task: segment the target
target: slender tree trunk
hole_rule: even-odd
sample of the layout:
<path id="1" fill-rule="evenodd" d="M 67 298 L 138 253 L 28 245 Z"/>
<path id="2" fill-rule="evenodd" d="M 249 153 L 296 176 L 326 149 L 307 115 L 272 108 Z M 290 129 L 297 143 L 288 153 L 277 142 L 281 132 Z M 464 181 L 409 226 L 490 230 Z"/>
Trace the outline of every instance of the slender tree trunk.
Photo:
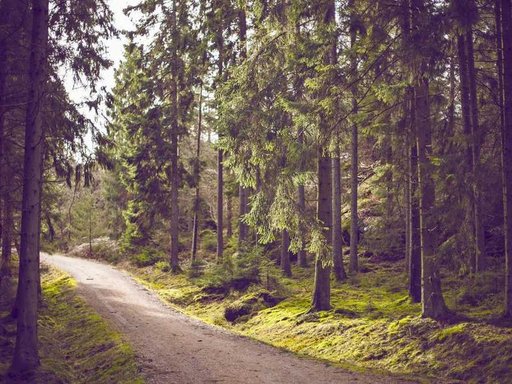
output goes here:
<path id="1" fill-rule="evenodd" d="M 478 108 L 478 100 L 476 80 L 476 73 L 474 59 L 473 34 L 471 27 L 466 33 L 466 38 L 469 88 L 471 104 L 470 106 L 471 112 L 471 140 L 472 160 L 472 181 L 474 233 L 474 244 L 475 252 L 474 261 L 472 267 L 475 273 L 482 271 L 485 267 L 485 243 L 484 230 L 482 222 L 481 194 L 480 177 L 480 150 L 482 138 L 479 125 Z"/>
<path id="2" fill-rule="evenodd" d="M 248 240 L 248 226 L 242 221 L 244 216 L 248 213 L 248 189 L 240 185 L 239 188 L 239 239 L 238 237 L 239 249 L 242 244 Z M 245 7 L 239 9 L 239 39 L 241 47 L 240 56 L 243 62 L 247 57 L 247 27 L 246 12 Z"/>
<path id="3" fill-rule="evenodd" d="M 428 79 L 424 78 L 418 80 L 416 97 L 418 120 L 417 145 L 418 149 L 418 174 L 420 197 L 420 220 L 422 287 L 422 316 L 436 319 L 441 319 L 447 316 L 447 309 L 442 295 L 440 278 L 436 264 L 436 252 L 435 227 L 437 226 L 435 214 L 435 187 L 432 176 L 432 165 L 430 161 L 431 149 L 431 134 Z"/>
<path id="4" fill-rule="evenodd" d="M 48 212 L 46 212 L 45 215 L 46 223 L 48 227 L 48 239 L 51 243 L 52 242 L 55 240 L 55 229 L 52 222 L 51 218 Z"/>
<path id="5" fill-rule="evenodd" d="M 409 292 L 412 302 L 418 303 L 421 302 L 421 276 L 422 272 L 421 265 L 421 249 L 420 218 L 420 213 L 418 197 L 418 157 L 416 142 L 410 148 L 409 168 L 410 168 L 409 182 L 410 204 L 409 210 L 410 220 L 410 227 L 409 232 L 410 236 L 409 273 Z M 411 90 L 411 99 L 410 114 L 411 124 L 410 131 L 411 137 L 416 138 L 416 108 L 414 98 L 414 90 Z"/>
<path id="6" fill-rule="evenodd" d="M 238 239 L 239 247 L 247 241 L 248 235 L 248 228 L 247 224 L 243 222 L 243 218 L 247 213 L 248 195 L 247 197 L 248 191 L 246 187 L 239 186 L 239 235 Z"/>
<path id="7" fill-rule="evenodd" d="M 432 154 L 432 132 L 430 114 L 428 71 L 428 58 L 424 56 L 416 64 L 414 69 L 415 83 L 415 95 L 417 130 L 416 134 L 418 157 L 418 180 L 420 211 L 421 257 L 422 283 L 422 316 L 438 320 L 446 317 L 448 313 L 442 294 L 440 277 L 437 269 L 436 252 L 436 229 L 437 225 L 435 213 L 435 186 L 433 178 L 433 168 L 430 158 Z M 412 28 L 416 31 L 418 42 L 423 45 L 426 34 L 423 30 L 428 24 L 428 12 L 424 4 L 424 0 L 412 0 Z"/>
<path id="8" fill-rule="evenodd" d="M 459 35 L 457 38 L 457 48 L 459 63 L 460 92 L 461 94 L 461 105 L 463 125 L 463 131 L 466 142 L 466 165 L 471 168 L 473 163 L 473 156 L 470 142 L 472 128 L 471 127 L 470 98 L 468 75 L 466 43 L 465 39 L 463 35 Z"/>
<path id="9" fill-rule="evenodd" d="M 231 194 L 228 194 L 227 199 L 227 213 L 226 222 L 227 220 L 226 227 L 226 236 L 230 239 L 233 235 L 233 228 L 232 224 L 233 214 L 233 199 Z"/>
<path id="10" fill-rule="evenodd" d="M 350 237 L 350 252 L 349 273 L 357 273 L 359 269 L 358 262 L 359 222 L 358 217 L 358 168 L 359 164 L 358 149 L 358 128 L 356 123 L 352 121 L 351 132 L 351 199 L 350 208 L 351 214 Z M 357 114 L 358 110 L 355 85 L 354 85 L 351 91 L 352 95 L 352 114 Z M 351 59 L 351 75 L 354 80 L 357 76 L 357 63 L 355 54 L 352 54 Z M 354 48 L 356 41 L 356 29 L 352 27 L 350 34 L 350 44 L 352 49 Z M 350 2 L 350 6 L 353 6 L 353 0 Z M 355 18 L 355 14 L 351 17 Z"/>
<path id="11" fill-rule="evenodd" d="M 504 105 L 503 82 L 503 60 L 502 37 L 501 14 L 501 7 L 500 0 L 495 0 L 495 17 L 496 39 L 496 47 L 497 55 L 496 64 L 498 76 L 498 105 L 500 112 L 500 133 L 503 139 L 503 132 L 505 119 L 504 114 Z"/>
<path id="12" fill-rule="evenodd" d="M 332 195 L 333 199 L 332 216 L 332 246 L 333 266 L 334 276 L 337 281 L 342 281 L 347 278 L 343 263 L 342 242 L 341 207 L 341 170 L 339 145 L 337 145 L 335 154 L 332 160 Z"/>
<path id="13" fill-rule="evenodd" d="M 223 238 L 223 217 L 224 213 L 223 204 L 224 206 L 223 197 L 224 178 L 223 169 L 223 151 L 219 149 L 217 153 L 217 262 L 220 262 L 223 258 L 224 239 Z M 228 234 L 231 227 L 229 214 L 230 201 L 228 196 Z"/>
<path id="14" fill-rule="evenodd" d="M 29 92 L 26 117 L 23 189 L 21 231 L 19 283 L 17 301 L 18 305 L 17 332 L 15 349 L 11 369 L 15 373 L 33 370 L 39 365 L 37 327 L 39 268 L 39 250 L 40 220 L 42 181 L 44 133 L 43 129 L 41 108 L 47 74 L 48 18 L 49 7 L 48 0 L 32 0 L 32 6 L 33 18 L 29 78 Z"/>
<path id="15" fill-rule="evenodd" d="M 331 308 L 330 301 L 330 279 L 331 269 L 330 265 L 332 256 L 329 251 L 329 246 L 332 246 L 332 173 L 331 160 L 327 153 L 327 145 L 329 137 L 329 122 L 322 112 L 320 118 L 320 141 L 318 146 L 317 159 L 317 173 L 318 179 L 317 202 L 317 218 L 323 227 L 323 235 L 327 249 L 317 251 L 315 263 L 314 288 L 313 292 L 312 309 L 314 311 L 328 310 Z M 323 22 L 328 25 L 335 24 L 335 4 L 334 0 L 325 4 Z M 335 38 L 330 47 L 329 53 L 325 55 L 324 60 L 326 64 L 335 65 L 337 61 L 336 44 L 337 43 Z"/>
<path id="16" fill-rule="evenodd" d="M 191 261 L 193 265 L 196 260 L 198 245 L 199 218 L 200 198 L 200 158 L 201 142 L 202 120 L 203 85 L 201 82 L 200 89 L 198 112 L 198 123 L 196 143 L 196 162 L 194 171 L 195 175 L 195 184 L 194 213 L 192 233 L 192 238 Z"/>
<path id="17" fill-rule="evenodd" d="M 6 178 L 4 169 L 5 159 L 5 138 L 4 122 L 6 99 L 5 95 L 7 76 L 7 57 L 5 45 L 9 34 L 9 27 L 8 20 L 9 16 L 7 6 L 7 2 L 2 2 L 0 5 L 0 44 L 5 48 L 0 50 L 0 240 L 3 245 L 3 231 L 5 226 L 4 222 L 3 205 L 6 183 L 7 178 Z M 10 275 L 10 270 L 8 260 L 5 260 L 2 251 L 2 256 L 0 260 L 0 283 L 3 275 L 5 274 Z"/>
<path id="18" fill-rule="evenodd" d="M 460 90 L 461 96 L 461 105 L 463 125 L 463 130 L 466 148 L 466 165 L 467 169 L 464 169 L 465 180 L 468 174 L 473 168 L 474 161 L 471 143 L 471 131 L 472 133 L 471 120 L 470 93 L 469 88 L 468 65 L 465 36 L 461 34 L 457 38 L 457 49 L 459 65 Z M 468 195 L 464 200 L 466 214 L 465 223 L 471 236 L 471 243 L 475 245 L 475 227 L 474 219 L 475 215 L 474 208 L 474 190 L 470 188 Z M 476 249 L 471 246 L 469 258 L 469 268 L 471 272 L 475 272 L 476 258 Z"/>
<path id="19" fill-rule="evenodd" d="M 411 148 L 410 139 L 410 132 L 406 132 L 406 143 L 404 152 L 405 163 L 406 179 L 404 185 L 404 195 L 405 217 L 405 271 L 409 271 L 410 265 L 411 243 L 411 216 L 410 181 L 411 170 L 410 163 L 410 146 Z M 405 102 L 408 103 L 408 100 Z"/>
<path id="20" fill-rule="evenodd" d="M 217 246 L 216 259 L 218 264 L 223 259 L 224 241 L 223 233 L 224 227 L 223 218 L 224 220 L 224 181 L 223 158 L 223 150 L 218 148 L 217 155 Z M 218 63 L 218 77 L 222 82 L 224 79 L 224 48 L 223 29 L 221 28 L 219 32 L 218 39 L 219 60 Z M 228 237 L 230 237 L 231 225 L 230 210 L 230 199 L 228 196 Z"/>
<path id="21" fill-rule="evenodd" d="M 300 267 L 306 268 L 308 265 L 307 257 L 307 253 L 305 249 L 305 241 L 303 233 L 301 233 L 302 246 L 298 253 L 298 257 L 297 262 Z M 304 214 L 306 209 L 305 200 L 305 193 L 304 184 L 303 186 L 302 184 L 298 186 L 298 204 L 301 214 Z"/>
<path id="22" fill-rule="evenodd" d="M 283 229 L 281 239 L 281 257 L 280 264 L 283 275 L 287 277 L 291 277 L 292 275 L 289 250 L 290 243 L 290 239 L 288 231 L 284 230 Z"/>
<path id="23" fill-rule="evenodd" d="M 325 156 L 324 152 L 321 147 L 318 152 L 318 166 L 317 170 L 318 180 L 317 205 L 317 218 L 322 224 L 324 228 L 324 234 L 326 246 L 329 246 L 332 238 L 332 197 L 331 174 L 331 159 Z M 315 266 L 314 289 L 313 294 L 312 309 L 318 311 L 330 309 L 330 266 L 323 254 L 317 254 L 315 262 Z"/>
<path id="24" fill-rule="evenodd" d="M 3 145 L 3 158 L 2 167 L 3 165 L 2 173 L 4 178 L 3 193 L 3 213 L 2 218 L 3 222 L 2 227 L 2 259 L 1 274 L 6 275 L 10 275 L 10 271 L 9 267 L 12 254 L 12 245 L 13 241 L 12 234 L 14 226 L 13 211 L 14 208 L 12 199 L 13 191 L 12 185 L 8 184 L 14 182 L 13 174 L 12 170 L 10 145 L 6 136 L 4 136 Z"/>
<path id="25" fill-rule="evenodd" d="M 171 269 L 174 273 L 180 271 L 179 260 L 179 218 L 178 195 L 179 182 L 178 165 L 178 134 L 179 128 L 178 115 L 179 111 L 178 82 L 178 66 L 177 47 L 179 35 L 176 19 L 176 15 L 177 9 L 176 0 L 173 0 L 173 10 L 171 15 L 172 19 L 173 37 L 173 50 L 172 54 L 173 70 L 171 85 L 171 99 L 172 109 L 171 114 L 172 118 L 171 125 L 170 151 L 171 171 L 170 215 L 170 234 L 171 238 L 170 247 L 170 263 Z"/>
<path id="26" fill-rule="evenodd" d="M 505 254 L 506 265 L 505 282 L 505 300 L 504 317 L 508 319 L 512 319 L 512 39 L 509 38 L 512 36 L 512 9 L 511 0 L 501 0 L 503 63 L 504 116 L 503 145 L 503 161 L 504 209 Z"/>
<path id="27" fill-rule="evenodd" d="M 10 148 L 7 129 L 5 122 L 8 86 L 7 82 L 14 55 L 11 45 L 13 29 L 13 20 L 18 18 L 13 16 L 13 4 L 9 1 L 5 1 L 0 8 L 0 45 L 3 45 L 3 49 L 0 49 L 0 212 L 1 210 L 0 221 L 1 255 L 0 264 L 0 277 L 11 275 L 10 265 L 12 241 L 13 215 L 13 210 L 10 190 L 13 187 L 8 183 L 12 183 L 12 173 L 9 165 L 10 153 Z"/>

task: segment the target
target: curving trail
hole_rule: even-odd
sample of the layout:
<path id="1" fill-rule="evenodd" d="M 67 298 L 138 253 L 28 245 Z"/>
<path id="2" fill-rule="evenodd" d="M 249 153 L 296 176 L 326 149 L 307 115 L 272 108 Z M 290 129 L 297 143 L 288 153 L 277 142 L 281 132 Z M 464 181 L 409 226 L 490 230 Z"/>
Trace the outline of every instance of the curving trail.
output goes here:
<path id="1" fill-rule="evenodd" d="M 321 362 L 298 357 L 292 354 L 231 333 L 190 318 L 164 305 L 154 294 L 135 282 L 128 274 L 108 265 L 88 260 L 57 255 L 41 255 L 43 261 L 65 271 L 74 277 L 78 283 L 78 291 L 94 309 L 110 321 L 126 336 L 136 352 L 142 372 L 148 383 L 167 384 L 229 383 L 252 384 L 275 384 L 288 383 L 292 384 L 377 383 L 408 383 L 396 378 L 348 372 Z"/>

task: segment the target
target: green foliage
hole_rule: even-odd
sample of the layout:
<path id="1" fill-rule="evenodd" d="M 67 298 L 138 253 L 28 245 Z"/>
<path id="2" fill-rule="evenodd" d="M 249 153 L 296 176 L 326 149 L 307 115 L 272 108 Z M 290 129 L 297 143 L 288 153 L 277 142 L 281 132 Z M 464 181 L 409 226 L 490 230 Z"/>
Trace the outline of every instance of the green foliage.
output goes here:
<path id="1" fill-rule="evenodd" d="M 496 327 L 480 321 L 475 323 L 465 321 L 455 324 L 444 324 L 420 317 L 420 304 L 412 304 L 407 295 L 402 263 L 380 263 L 362 264 L 368 272 L 351 277 L 350 282 L 333 286 L 333 310 L 309 314 L 312 276 L 312 270 L 293 269 L 296 279 L 281 279 L 279 283 L 286 288 L 279 293 L 267 289 L 259 283 L 250 287 L 244 292 L 232 291 L 220 293 L 213 290 L 205 292 L 203 279 L 189 279 L 184 276 L 171 276 L 148 269 L 132 271 L 146 284 L 153 288 L 165 299 L 181 307 L 187 312 L 208 322 L 227 327 L 243 334 L 302 355 L 325 359 L 353 370 L 368 370 L 379 369 L 401 375 L 413 375 L 415 380 L 425 377 L 435 377 L 434 381 L 459 379 L 465 382 L 509 382 L 510 356 L 512 333 L 509 329 Z M 448 278 L 448 287 L 445 291 L 450 301 L 460 297 L 461 288 L 457 277 Z M 493 294 L 489 287 L 489 294 L 483 301 L 491 301 L 500 294 Z M 493 280 L 489 277 L 474 284 L 482 283 Z M 482 310 L 474 306 L 473 311 Z M 500 310 L 494 306 L 494 313 Z"/>
<path id="2" fill-rule="evenodd" d="M 156 250 L 152 248 L 143 248 L 134 254 L 130 258 L 131 262 L 138 267 L 142 267 L 151 266 L 160 261 L 162 261 L 165 259 L 165 255 L 160 251 Z"/>
<path id="3" fill-rule="evenodd" d="M 255 247 L 247 247 L 241 252 L 236 253 L 230 256 L 226 256 L 221 264 L 216 265 L 206 271 L 205 275 L 202 280 L 203 288 L 206 292 L 217 292 L 226 294 L 232 289 L 239 291 L 245 291 L 253 284 L 261 284 L 269 290 L 275 289 L 279 284 L 277 279 L 278 273 L 273 263 L 264 257 L 262 248 L 257 246 Z"/>
<path id="4" fill-rule="evenodd" d="M 160 271 L 165 273 L 166 272 L 170 272 L 171 270 L 171 268 L 169 262 L 165 261 L 157 261 L 154 265 L 155 268 Z"/>
<path id="5" fill-rule="evenodd" d="M 217 248 L 217 234 L 214 230 L 206 229 L 200 232 L 200 243 L 201 249 L 211 253 L 215 252 Z"/>

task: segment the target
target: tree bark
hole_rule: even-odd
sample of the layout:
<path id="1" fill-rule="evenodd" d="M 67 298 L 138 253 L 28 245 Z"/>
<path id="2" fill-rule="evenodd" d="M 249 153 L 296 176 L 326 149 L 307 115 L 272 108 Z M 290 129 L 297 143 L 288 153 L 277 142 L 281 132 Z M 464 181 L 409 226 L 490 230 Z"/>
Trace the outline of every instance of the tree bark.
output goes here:
<path id="1" fill-rule="evenodd" d="M 430 161 L 431 151 L 431 134 L 428 79 L 424 78 L 418 78 L 416 98 L 418 118 L 417 146 L 418 154 L 418 174 L 420 197 L 420 220 L 422 287 L 422 316 L 439 320 L 445 318 L 448 312 L 442 295 L 440 277 L 437 269 L 435 229 L 437 224 L 434 211 L 435 197 L 435 187 L 432 176 L 432 165 Z"/>
<path id="2" fill-rule="evenodd" d="M 416 115 L 417 126 L 416 137 L 418 157 L 418 180 L 420 211 L 421 257 L 422 283 L 422 316 L 438 320 L 446 317 L 448 313 L 442 294 L 440 278 L 437 267 L 436 252 L 436 240 L 435 236 L 437 224 L 435 214 L 435 186 L 433 178 L 433 168 L 430 158 L 432 154 L 432 131 L 430 117 L 428 70 L 428 57 L 422 56 L 414 68 Z M 423 30 L 427 24 L 428 13 L 423 0 L 412 0 L 412 26 L 416 33 L 417 43 L 423 44 L 426 34 Z"/>
<path id="3" fill-rule="evenodd" d="M 502 30 L 503 64 L 504 115 L 503 146 L 502 162 L 503 162 L 504 225 L 505 239 L 505 258 L 506 262 L 505 285 L 505 300 L 504 317 L 508 319 L 512 319 L 512 38 L 512 11 L 511 0 L 501 0 Z"/>
<path id="4" fill-rule="evenodd" d="M 350 252 L 349 273 L 357 273 L 359 269 L 358 262 L 359 223 L 358 216 L 358 167 L 359 163 L 358 150 L 358 128 L 356 123 L 352 121 L 351 130 L 351 197 L 350 210 L 351 214 L 350 237 Z M 352 114 L 357 114 L 358 110 L 355 85 L 354 84 L 351 90 L 352 98 Z M 357 76 L 357 62 L 354 54 L 352 54 L 351 61 L 351 75 L 354 80 Z M 356 41 L 356 29 L 352 27 L 350 34 L 350 44 L 352 49 L 354 48 Z M 352 7 L 353 5 L 353 0 L 349 2 Z"/>
<path id="5" fill-rule="evenodd" d="M 223 150 L 218 148 L 217 155 L 217 242 L 216 259 L 217 263 L 221 262 L 223 258 L 224 243 L 224 239 L 223 235 L 224 225 L 223 221 L 224 217 L 224 181 L 223 158 Z M 219 52 L 218 65 L 218 77 L 220 81 L 224 80 L 224 45 L 223 30 L 221 27 L 218 36 L 218 48 Z M 227 236 L 230 237 L 231 225 L 230 211 L 229 210 L 231 207 L 229 197 L 228 198 L 228 231 Z"/>
<path id="6" fill-rule="evenodd" d="M 283 229 L 281 239 L 281 257 L 280 264 L 283 275 L 287 277 L 291 277 L 292 275 L 289 250 L 290 243 L 290 239 L 288 231 L 284 230 Z"/>
<path id="7" fill-rule="evenodd" d="M 171 100 L 172 108 L 171 115 L 170 150 L 171 172 L 170 213 L 170 263 L 171 271 L 175 273 L 180 271 L 179 258 L 179 217 L 178 194 L 179 183 L 178 164 L 178 138 L 179 126 L 178 115 L 179 111 L 178 84 L 178 64 L 177 47 L 179 35 L 176 17 L 177 9 L 176 0 L 173 0 L 173 10 L 171 14 L 173 32 L 173 48 L 172 57 L 173 69 L 171 85 Z"/>
<path id="8" fill-rule="evenodd" d="M 304 235 L 301 233 L 302 246 L 298 253 L 298 257 L 297 262 L 300 267 L 306 268 L 308 265 L 307 257 L 307 253 L 305 249 L 305 242 Z M 305 204 L 305 192 L 304 185 L 299 185 L 298 188 L 298 204 L 301 214 L 305 214 L 306 205 Z"/>
<path id="9" fill-rule="evenodd" d="M 343 263 L 342 242 L 341 204 L 341 175 L 340 152 L 339 147 L 337 144 L 336 152 L 332 160 L 332 195 L 333 199 L 332 216 L 332 246 L 333 266 L 334 276 L 337 281 L 343 281 L 347 278 Z"/>
<path id="10" fill-rule="evenodd" d="M 198 110 L 198 123 L 196 143 L 196 162 L 194 171 L 195 175 L 195 184 L 194 213 L 192 233 L 191 263 L 194 264 L 196 260 L 198 245 L 199 218 L 200 198 L 200 157 L 201 143 L 202 121 L 202 113 L 203 91 L 203 85 L 201 82 L 200 89 L 199 101 Z"/>
<path id="11" fill-rule="evenodd" d="M 501 7 L 500 0 L 495 0 L 495 17 L 496 39 L 496 48 L 497 52 L 496 59 L 496 63 L 498 78 L 498 105 L 500 112 L 500 133 L 503 139 L 504 120 L 505 122 L 504 111 L 504 105 L 503 82 L 503 60 L 502 37 L 501 14 Z"/>
<path id="12" fill-rule="evenodd" d="M 9 91 L 9 77 L 13 75 L 16 57 L 19 52 L 16 52 L 18 41 L 13 39 L 13 35 L 21 35 L 20 31 L 15 30 L 21 23 L 23 8 L 24 4 L 17 3 L 12 1 L 4 1 L 0 10 L 0 26 L 1 30 L 0 43 L 3 47 L 0 51 L 0 203 L 1 219 L 0 228 L 1 249 L 0 270 L 0 276 L 11 276 L 10 264 L 12 244 L 13 218 L 13 204 L 12 200 L 13 186 L 11 147 L 9 136 L 13 132 L 9 132 L 5 117 L 8 111 L 7 105 L 8 103 L 7 95 Z"/>
<path id="13" fill-rule="evenodd" d="M 332 234 L 332 198 L 331 175 L 331 159 L 325 156 L 324 151 L 320 148 L 318 152 L 318 166 L 317 170 L 318 180 L 317 205 L 317 219 L 322 223 L 326 246 L 330 246 Z M 331 268 L 327 260 L 324 259 L 321 254 L 317 254 L 315 262 L 315 269 L 314 286 L 312 306 L 312 310 L 319 311 L 331 309 L 330 302 L 330 272 Z"/>
<path id="14" fill-rule="evenodd" d="M 409 181 L 409 196 L 410 204 L 409 208 L 410 224 L 409 233 L 410 237 L 409 242 L 410 242 L 409 267 L 409 294 L 413 302 L 417 303 L 421 302 L 421 249 L 420 218 L 420 214 L 418 198 L 418 157 L 416 142 L 410 148 L 409 166 L 410 170 Z M 412 90 L 410 115 L 411 123 L 410 133 L 412 138 L 416 139 L 416 109 L 414 99 L 414 90 Z"/>
<path id="15" fill-rule="evenodd" d="M 239 188 L 239 235 L 238 242 L 239 248 L 247 241 L 248 237 L 248 226 L 242 221 L 244 216 L 248 213 L 248 189 L 240 185 Z M 244 7 L 239 9 L 239 20 L 238 18 L 239 26 L 240 56 L 243 61 L 247 58 L 247 27 L 246 12 Z"/>
<path id="16" fill-rule="evenodd" d="M 482 139 L 479 124 L 478 98 L 476 80 L 476 74 L 474 58 L 473 35 L 472 30 L 470 27 L 466 33 L 466 39 L 469 87 L 470 97 L 471 102 L 470 106 L 471 114 L 471 146 L 473 162 L 472 163 L 472 201 L 473 207 L 474 235 L 474 260 L 471 267 L 476 274 L 485 268 L 485 243 L 484 230 L 482 222 L 481 194 L 480 177 L 480 148 Z"/>
<path id="17" fill-rule="evenodd" d="M 321 111 L 319 128 L 320 132 L 319 141 L 317 148 L 317 175 L 318 179 L 317 202 L 317 219 L 323 228 L 323 234 L 326 246 L 332 246 L 332 173 L 331 160 L 327 153 L 327 144 L 329 141 L 330 134 L 329 119 Z M 331 308 L 330 301 L 330 290 L 331 259 L 332 253 L 328 250 L 317 250 L 315 265 L 314 286 L 312 304 L 311 310 L 316 311 L 328 310 Z M 326 3 L 323 9 L 323 21 L 326 25 L 335 24 L 335 1 L 333 0 Z M 329 46 L 329 50 L 324 59 L 325 64 L 333 66 L 337 63 L 337 53 L 336 51 L 337 39 L 333 39 L 332 43 Z"/>
<path id="18" fill-rule="evenodd" d="M 228 194 L 227 199 L 227 207 L 226 228 L 226 236 L 230 239 L 233 235 L 233 228 L 232 224 L 233 214 L 233 199 L 231 194 Z"/>
<path id="19" fill-rule="evenodd" d="M 43 101 L 45 84 L 47 77 L 48 19 L 49 6 L 48 0 L 32 0 L 32 7 L 33 18 L 32 25 L 28 100 L 26 118 L 24 164 L 21 233 L 19 281 L 17 302 L 18 308 L 16 344 L 11 369 L 14 374 L 32 370 L 39 366 L 37 326 L 39 275 L 39 239 L 40 233 L 42 177 L 44 146 L 44 136 L 41 107 Z"/>

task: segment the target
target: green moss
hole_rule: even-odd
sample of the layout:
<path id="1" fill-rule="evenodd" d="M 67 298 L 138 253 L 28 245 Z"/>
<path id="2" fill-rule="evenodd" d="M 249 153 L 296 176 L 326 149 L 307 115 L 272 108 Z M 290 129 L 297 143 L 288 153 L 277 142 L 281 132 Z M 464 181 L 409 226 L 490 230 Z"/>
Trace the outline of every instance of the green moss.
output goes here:
<path id="1" fill-rule="evenodd" d="M 467 324 L 463 323 L 442 329 L 438 332 L 437 331 L 436 337 L 438 341 L 443 341 L 447 339 L 448 337 L 452 337 L 459 334 L 464 334 L 466 327 Z"/>
<path id="2" fill-rule="evenodd" d="M 136 365 L 134 353 L 129 344 L 124 341 L 119 333 L 112 330 L 110 326 L 81 299 L 75 293 L 76 282 L 68 276 L 51 268 L 43 274 L 42 286 L 44 302 L 38 321 L 39 345 L 41 361 L 41 367 L 30 380 L 31 383 L 114 383 L 139 384 L 143 382 Z M 10 356 L 6 359 L 1 358 L 0 372 L 5 372 L 8 367 L 2 362 L 10 360 Z M 0 347 L 0 351 L 6 352 L 5 348 Z M 8 353 L 13 353 L 11 348 Z"/>
<path id="3" fill-rule="evenodd" d="M 400 375 L 412 375 L 415 379 L 432 376 L 469 382 L 512 383 L 512 330 L 481 323 L 464 322 L 448 326 L 420 317 L 421 306 L 410 302 L 406 289 L 406 277 L 401 263 L 384 263 L 367 265 L 363 262 L 363 266 L 370 272 L 351 277 L 349 282 L 341 284 L 332 283 L 332 311 L 309 313 L 313 273 L 312 269 L 293 268 L 294 278 L 279 280 L 280 291 L 286 298 L 272 307 L 257 306 L 249 308 L 248 303 L 258 302 L 258 295 L 266 289 L 263 283 L 251 285 L 245 293 L 233 290 L 221 294 L 204 290 L 204 279 L 190 279 L 183 275 L 163 274 L 151 267 L 131 270 L 143 283 L 152 288 L 163 298 L 188 314 L 278 347 L 287 349 L 299 354 L 326 360 L 353 370 L 379 370 Z M 448 303 L 454 303 L 466 287 L 455 284 L 455 280 L 445 279 Z M 229 322 L 224 317 L 227 309 L 243 310 L 237 321 Z M 490 309 L 485 302 L 471 308 L 471 314 Z M 487 282 L 488 298 L 494 298 L 492 282 Z"/>

